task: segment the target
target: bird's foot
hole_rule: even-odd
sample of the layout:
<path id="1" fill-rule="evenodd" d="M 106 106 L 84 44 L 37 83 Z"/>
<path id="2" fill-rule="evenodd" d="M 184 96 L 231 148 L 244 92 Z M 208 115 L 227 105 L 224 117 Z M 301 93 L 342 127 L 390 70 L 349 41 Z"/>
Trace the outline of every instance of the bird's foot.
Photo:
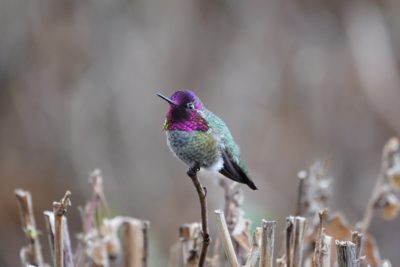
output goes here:
<path id="1" fill-rule="evenodd" d="M 197 174 L 200 169 L 199 163 L 196 163 L 192 166 L 194 167 L 189 168 L 188 172 L 187 170 L 187 175 L 190 177 L 194 177 L 196 174 L 197 176 Z"/>
<path id="2" fill-rule="evenodd" d="M 201 232 L 203 238 L 203 242 L 207 244 L 207 245 L 211 243 L 212 240 L 210 236 L 208 235 L 210 234 L 206 234 L 203 232 Z"/>

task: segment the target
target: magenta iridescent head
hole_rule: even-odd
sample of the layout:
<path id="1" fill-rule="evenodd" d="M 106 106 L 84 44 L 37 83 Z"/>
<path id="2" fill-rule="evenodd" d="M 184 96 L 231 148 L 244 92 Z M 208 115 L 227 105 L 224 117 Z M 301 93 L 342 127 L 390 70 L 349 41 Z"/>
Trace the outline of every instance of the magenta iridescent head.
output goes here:
<path id="1" fill-rule="evenodd" d="M 172 109 L 176 108 L 187 109 L 203 110 L 204 108 L 202 103 L 199 98 L 195 95 L 195 93 L 189 90 L 179 90 L 172 94 L 170 98 L 164 96 L 160 94 L 156 94 L 160 97 L 167 101 Z"/>
<path id="2" fill-rule="evenodd" d="M 175 129 L 188 131 L 195 130 L 207 130 L 208 128 L 207 124 L 198 111 L 204 110 L 204 106 L 198 97 L 192 91 L 186 90 L 176 91 L 170 98 L 164 96 L 160 94 L 156 94 L 169 103 L 169 107 L 166 115 L 167 119 L 168 129 Z"/>
<path id="3" fill-rule="evenodd" d="M 195 94 L 195 93 L 189 90 L 179 90 L 181 91 L 177 91 L 169 98 L 180 106 L 183 106 L 190 109 L 203 110 L 203 106 L 200 100 Z"/>

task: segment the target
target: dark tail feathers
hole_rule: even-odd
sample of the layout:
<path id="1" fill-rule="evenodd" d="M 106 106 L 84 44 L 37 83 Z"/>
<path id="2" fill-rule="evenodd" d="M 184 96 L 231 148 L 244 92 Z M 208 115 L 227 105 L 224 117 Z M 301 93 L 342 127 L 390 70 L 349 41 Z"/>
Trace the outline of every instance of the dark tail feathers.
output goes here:
<path id="1" fill-rule="evenodd" d="M 225 151 L 224 153 L 222 153 L 224 163 L 223 167 L 219 172 L 223 175 L 237 182 L 242 183 L 248 185 L 251 189 L 256 190 L 258 189 L 254 183 L 247 175 L 238 164 L 231 159 Z"/>

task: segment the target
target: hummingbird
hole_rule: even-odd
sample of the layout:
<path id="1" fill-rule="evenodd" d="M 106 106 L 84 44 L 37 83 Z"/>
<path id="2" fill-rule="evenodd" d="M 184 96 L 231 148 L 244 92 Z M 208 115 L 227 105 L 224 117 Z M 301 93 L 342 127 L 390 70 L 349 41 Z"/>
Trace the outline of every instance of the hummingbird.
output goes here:
<path id="1" fill-rule="evenodd" d="M 215 173 L 218 172 L 234 181 L 248 185 L 251 189 L 256 190 L 257 188 L 253 181 L 248 177 L 246 168 L 240 157 L 240 151 L 225 123 L 220 118 L 204 107 L 200 99 L 191 90 L 182 90 L 174 92 L 171 97 L 167 97 L 161 94 L 156 94 L 169 104 L 163 128 L 166 132 L 168 146 L 173 154 L 187 165 L 191 169 L 197 166 Z"/>

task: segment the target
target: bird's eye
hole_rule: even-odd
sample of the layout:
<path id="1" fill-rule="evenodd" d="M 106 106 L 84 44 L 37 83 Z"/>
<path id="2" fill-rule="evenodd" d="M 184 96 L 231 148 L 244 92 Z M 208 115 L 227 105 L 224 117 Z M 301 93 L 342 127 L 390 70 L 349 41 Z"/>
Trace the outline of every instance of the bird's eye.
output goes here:
<path id="1" fill-rule="evenodd" d="M 190 102 L 186 104 L 186 107 L 189 109 L 194 109 L 195 107 L 194 108 L 194 103 L 192 102 Z"/>

